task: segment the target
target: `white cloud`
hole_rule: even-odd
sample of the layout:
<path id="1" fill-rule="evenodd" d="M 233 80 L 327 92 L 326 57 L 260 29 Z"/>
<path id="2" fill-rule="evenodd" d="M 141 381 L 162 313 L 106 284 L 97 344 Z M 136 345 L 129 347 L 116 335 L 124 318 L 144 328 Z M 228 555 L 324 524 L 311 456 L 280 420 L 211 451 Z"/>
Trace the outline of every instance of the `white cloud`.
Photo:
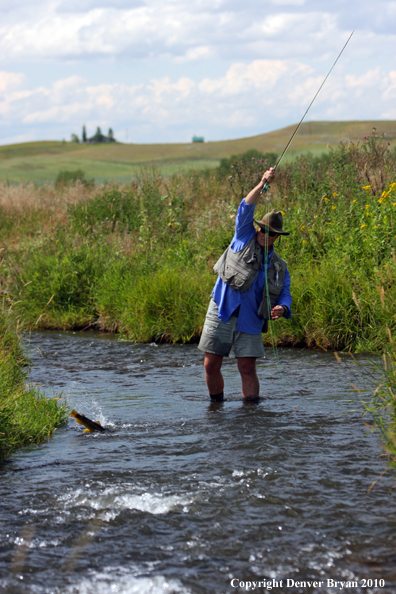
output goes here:
<path id="1" fill-rule="evenodd" d="M 25 78 L 22 73 L 12 73 L 4 71 L 0 71 L 0 93 L 4 93 L 8 92 L 17 88 L 24 82 Z"/>
<path id="2" fill-rule="evenodd" d="M 391 0 L 378 0 L 375 6 L 367 0 L 344 3 L 321 0 L 273 0 L 260 10 L 255 1 L 247 0 L 242 4 L 233 0 L 196 2 L 151 0 L 130 2 L 125 0 L 85 0 L 68 2 L 56 0 L 38 0 L 33 4 L 19 1 L 13 11 L 7 1 L 8 11 L 3 14 L 0 30 L 0 49 L 2 60 L 63 59 L 82 59 L 101 57 L 129 56 L 135 59 L 145 59 L 166 56 L 176 59 L 198 60 L 216 57 L 227 59 L 283 58 L 287 55 L 296 58 L 307 56 L 314 60 L 328 51 L 334 52 L 346 38 L 346 32 L 356 28 L 357 32 L 350 55 L 365 47 L 372 50 L 373 44 L 378 43 L 378 35 L 388 35 L 389 41 L 396 40 L 394 25 L 396 14 L 396 3 Z M 371 29 L 372 37 L 366 35 Z"/>
<path id="3" fill-rule="evenodd" d="M 299 61 L 257 60 L 248 64 L 238 63 L 232 65 L 223 77 L 205 78 L 197 83 L 189 77 L 181 77 L 174 81 L 169 77 L 157 78 L 140 85 L 111 84 L 91 85 L 84 79 L 76 76 L 56 81 L 51 86 L 32 89 L 14 89 L 13 84 L 22 84 L 18 74 L 4 73 L 0 80 L 9 81 L 0 108 L 3 123 L 21 122 L 27 126 L 44 124 L 57 126 L 64 124 L 72 132 L 77 124 L 87 123 L 125 129 L 126 122 L 137 132 L 151 134 L 160 129 L 167 131 L 169 142 L 180 128 L 214 130 L 222 128 L 226 137 L 236 136 L 241 128 L 258 133 L 299 120 L 324 78 L 311 67 Z M 346 119 L 385 118 L 394 112 L 396 89 L 396 70 L 386 73 L 378 68 L 357 76 L 342 73 L 334 74 L 322 91 L 312 109 L 311 118 L 341 120 Z M 139 141 L 152 140 L 141 137 Z"/>
<path id="4" fill-rule="evenodd" d="M 4 134 L 10 138 L 10 126 L 15 126 L 15 137 L 26 135 L 61 137 L 83 123 L 123 129 L 133 125 L 136 141 L 162 141 L 183 140 L 191 128 L 213 137 L 222 138 L 261 132 L 298 121 L 353 28 L 356 32 L 309 115 L 317 119 L 362 119 L 395 117 L 396 84 L 392 49 L 396 46 L 396 0 L 378 0 L 375 5 L 367 0 L 268 0 L 260 5 L 254 0 L 166 0 L 34 0 L 0 0 L 1 19 L 0 26 L 0 119 L 6 128 Z"/>
<path id="5" fill-rule="evenodd" d="M 271 3 L 275 5 L 284 6 L 302 6 L 305 4 L 305 0 L 271 0 Z"/>

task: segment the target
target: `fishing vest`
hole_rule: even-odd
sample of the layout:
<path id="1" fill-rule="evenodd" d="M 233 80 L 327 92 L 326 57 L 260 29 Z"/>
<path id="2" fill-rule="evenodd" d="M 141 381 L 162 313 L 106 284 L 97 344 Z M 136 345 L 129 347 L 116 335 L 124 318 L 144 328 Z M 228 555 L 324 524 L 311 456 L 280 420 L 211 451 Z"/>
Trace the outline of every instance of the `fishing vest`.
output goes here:
<path id="1" fill-rule="evenodd" d="M 252 285 L 258 274 L 261 264 L 261 248 L 254 236 L 247 245 L 237 252 L 232 252 L 230 245 L 228 247 L 214 266 L 214 271 L 220 276 L 223 281 L 233 289 L 243 292 L 247 291 Z M 277 253 L 273 251 L 267 271 L 267 281 L 264 287 L 263 296 L 262 300 L 258 308 L 258 315 L 268 321 L 272 309 L 276 304 L 283 286 L 287 265 L 286 261 L 279 257 Z M 267 284 L 268 286 L 268 297 L 267 294 Z"/>

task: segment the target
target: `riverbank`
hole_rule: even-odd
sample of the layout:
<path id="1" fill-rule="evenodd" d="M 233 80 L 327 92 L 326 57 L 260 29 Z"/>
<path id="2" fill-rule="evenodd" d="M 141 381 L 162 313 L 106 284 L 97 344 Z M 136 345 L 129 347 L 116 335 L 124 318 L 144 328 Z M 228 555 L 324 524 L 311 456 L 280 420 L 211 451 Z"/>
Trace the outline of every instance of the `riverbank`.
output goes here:
<path id="1" fill-rule="evenodd" d="M 26 386 L 26 373 L 28 362 L 22 350 L 12 317 L 11 313 L 3 308 L 0 312 L 0 462 L 8 456 L 16 449 L 23 446 L 42 443 L 67 417 L 67 412 L 64 406 L 59 406 L 56 400 L 47 398 L 35 388 Z"/>

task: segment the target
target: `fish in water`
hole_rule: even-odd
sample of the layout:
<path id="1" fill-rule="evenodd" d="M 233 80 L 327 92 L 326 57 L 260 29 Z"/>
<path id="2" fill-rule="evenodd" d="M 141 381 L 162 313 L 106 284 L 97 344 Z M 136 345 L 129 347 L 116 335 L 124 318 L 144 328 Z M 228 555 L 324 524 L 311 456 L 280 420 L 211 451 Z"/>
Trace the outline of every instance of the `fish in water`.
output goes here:
<path id="1" fill-rule="evenodd" d="M 107 430 L 101 426 L 99 422 L 95 422 L 91 420 L 84 415 L 79 414 L 77 411 L 73 410 L 71 411 L 70 416 L 74 417 L 77 423 L 84 425 L 86 428 L 83 433 L 90 432 L 98 431 L 100 432 L 104 432 Z"/>

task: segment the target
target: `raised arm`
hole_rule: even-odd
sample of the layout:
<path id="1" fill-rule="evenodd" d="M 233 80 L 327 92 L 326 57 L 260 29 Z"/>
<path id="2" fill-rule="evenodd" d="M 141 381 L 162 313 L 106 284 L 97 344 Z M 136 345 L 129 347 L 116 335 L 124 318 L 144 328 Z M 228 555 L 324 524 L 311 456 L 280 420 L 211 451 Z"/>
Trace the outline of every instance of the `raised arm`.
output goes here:
<path id="1" fill-rule="evenodd" d="M 273 179 L 275 175 L 275 169 L 276 168 L 272 167 L 266 171 L 263 176 L 262 179 L 256 187 L 250 191 L 244 201 L 248 204 L 253 204 L 257 203 L 261 193 L 262 189 L 265 185 L 270 183 Z"/>

